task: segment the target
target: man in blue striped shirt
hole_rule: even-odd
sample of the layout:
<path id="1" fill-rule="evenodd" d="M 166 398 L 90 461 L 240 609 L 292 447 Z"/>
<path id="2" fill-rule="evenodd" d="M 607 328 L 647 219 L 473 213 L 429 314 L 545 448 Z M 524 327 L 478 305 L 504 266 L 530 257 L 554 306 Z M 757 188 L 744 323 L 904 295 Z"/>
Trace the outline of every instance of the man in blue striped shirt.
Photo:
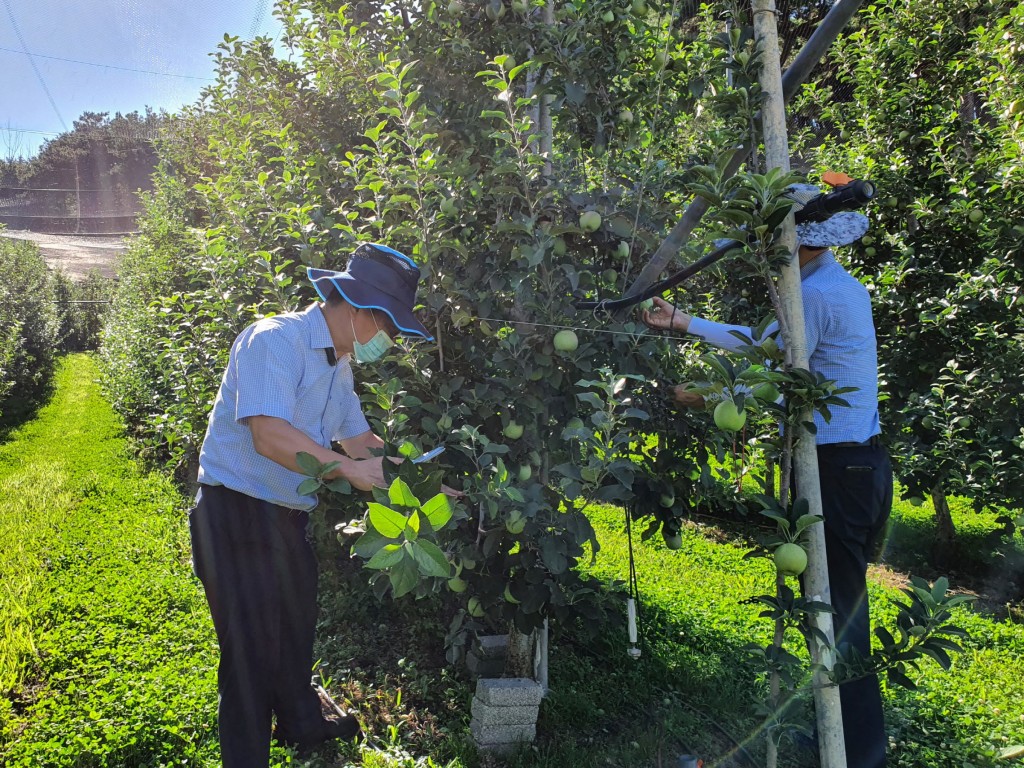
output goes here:
<path id="1" fill-rule="evenodd" d="M 310 512 L 318 503 L 315 495 L 300 495 L 296 489 L 304 478 L 295 458 L 299 451 L 311 454 L 323 463 L 340 462 L 332 476 L 345 478 L 359 491 L 385 485 L 381 457 L 372 453 L 384 444 L 369 428 L 354 390 L 350 362 L 371 363 L 382 357 L 398 334 L 429 339 L 429 334 L 413 313 L 420 270 L 410 258 L 382 245 L 362 244 L 354 251 L 344 272 L 310 269 L 307 273 L 322 301 L 302 311 L 265 318 L 245 329 L 233 343 L 200 455 L 199 492 L 190 519 L 194 566 L 206 592 L 220 646 L 218 721 L 224 768 L 257 768 L 268 765 L 273 719 L 276 739 L 304 752 L 332 738 L 355 738 L 360 728 L 353 717 L 324 718 L 321 699 L 310 683 L 317 609 L 317 563 L 306 532 Z"/>
<path id="2" fill-rule="evenodd" d="M 869 222 L 861 213 L 846 212 L 834 215 L 824 222 L 798 224 L 799 258 L 810 370 L 857 390 L 843 395 L 850 407 L 833 408 L 830 422 L 814 413 L 828 566 L 838 647 L 851 646 L 866 657 L 870 654 L 870 633 L 866 579 L 867 562 L 887 522 L 892 506 L 893 475 L 887 451 L 879 442 L 878 379 L 875 332 L 867 289 L 837 262 L 829 248 L 849 244 L 864 236 Z M 886 738 L 878 681 L 872 676 L 840 685 L 848 766 L 852 768 L 880 768 L 885 765 Z M 744 344 L 732 332 L 755 338 L 753 328 L 717 323 L 686 314 L 658 297 L 651 311 L 644 311 L 643 319 L 650 328 L 681 331 L 698 336 L 716 346 L 734 351 Z M 675 400 L 686 407 L 704 407 L 703 398 L 679 385 L 674 390 Z M 790 193 L 801 205 L 820 193 L 812 185 L 794 185 Z M 777 321 L 766 328 L 766 335 L 778 330 Z"/>

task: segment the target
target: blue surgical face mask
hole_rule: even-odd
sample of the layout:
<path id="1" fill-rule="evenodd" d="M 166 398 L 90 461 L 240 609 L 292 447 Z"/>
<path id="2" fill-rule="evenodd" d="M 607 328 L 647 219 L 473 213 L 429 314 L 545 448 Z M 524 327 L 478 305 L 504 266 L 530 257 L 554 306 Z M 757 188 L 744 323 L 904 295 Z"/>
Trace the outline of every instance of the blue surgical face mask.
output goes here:
<path id="1" fill-rule="evenodd" d="M 369 341 L 364 344 L 358 340 L 350 317 L 353 333 L 353 355 L 356 362 L 361 363 L 373 363 L 382 358 L 395 343 L 391 337 L 383 330 L 379 329 Z"/>

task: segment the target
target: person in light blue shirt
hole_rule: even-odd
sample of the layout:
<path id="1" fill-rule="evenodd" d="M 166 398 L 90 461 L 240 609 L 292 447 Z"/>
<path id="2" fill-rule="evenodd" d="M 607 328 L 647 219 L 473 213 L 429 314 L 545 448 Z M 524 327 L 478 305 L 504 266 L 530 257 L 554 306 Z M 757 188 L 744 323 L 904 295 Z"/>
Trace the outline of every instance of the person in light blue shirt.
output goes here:
<path id="1" fill-rule="evenodd" d="M 384 443 L 370 430 L 353 389 L 352 362 L 369 365 L 382 357 L 397 336 L 432 338 L 413 313 L 420 270 L 409 257 L 383 245 L 362 244 L 352 254 L 344 272 L 309 268 L 306 272 L 321 300 L 303 311 L 263 318 L 244 330 L 233 343 L 200 454 L 199 491 L 189 520 L 195 570 L 204 587 L 220 645 L 218 726 L 224 768 L 260 768 L 268 765 L 272 737 L 305 753 L 330 738 L 354 738 L 360 730 L 353 716 L 325 718 L 321 709 L 332 707 L 311 684 L 314 633 L 317 615 L 317 563 L 307 535 L 309 512 L 318 504 L 315 495 L 300 495 L 296 489 L 304 478 L 295 459 L 299 451 L 311 454 L 322 463 L 340 462 L 329 478 L 342 477 L 362 492 L 385 484 L 381 457 L 373 454 Z"/>
<path id="2" fill-rule="evenodd" d="M 831 408 L 832 418 L 827 423 L 819 413 L 814 413 L 829 576 L 838 647 L 851 646 L 866 657 L 870 654 L 870 632 L 866 579 L 867 562 L 888 520 L 892 505 L 893 475 L 887 450 L 879 443 L 878 376 L 875 332 L 868 290 L 837 262 L 830 248 L 853 243 L 866 233 L 869 220 L 860 213 L 842 212 L 823 222 L 798 224 L 799 259 L 810 369 L 855 391 L 842 395 L 850 407 Z M 840 685 L 847 759 L 850 768 L 880 768 L 885 765 L 887 744 L 878 680 L 873 676 Z M 657 297 L 652 308 L 643 313 L 643 320 L 650 328 L 687 332 L 723 349 L 735 351 L 744 344 L 732 332 L 756 339 L 754 328 L 718 323 L 692 316 Z M 675 402 L 686 407 L 704 407 L 704 398 L 679 384 L 672 389 Z M 791 187 L 789 194 L 799 206 L 821 193 L 817 187 L 802 184 Z M 764 332 L 769 335 L 779 329 L 775 321 Z"/>

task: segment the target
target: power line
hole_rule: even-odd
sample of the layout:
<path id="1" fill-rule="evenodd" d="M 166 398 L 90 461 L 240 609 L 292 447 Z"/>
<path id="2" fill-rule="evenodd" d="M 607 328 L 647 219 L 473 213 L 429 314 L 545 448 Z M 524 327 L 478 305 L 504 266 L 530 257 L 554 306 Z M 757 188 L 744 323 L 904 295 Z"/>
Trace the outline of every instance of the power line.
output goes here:
<path id="1" fill-rule="evenodd" d="M 62 133 L 32 129 L 9 128 L 0 126 L 0 134 L 7 132 L 18 133 L 28 133 L 53 136 L 60 136 L 70 134 L 92 138 L 99 136 L 103 138 L 133 139 L 140 140 L 151 140 L 159 135 L 156 129 L 133 131 L 126 128 L 110 126 L 87 129 L 76 129 Z"/>
<path id="2" fill-rule="evenodd" d="M 4 187 L 0 186 L 0 193 L 18 191 L 35 191 L 58 192 L 111 192 L 111 189 L 99 188 L 37 188 L 15 187 Z"/>
<path id="3" fill-rule="evenodd" d="M 65 130 L 67 130 L 67 125 L 58 108 L 48 88 L 44 79 L 26 45 L 10 5 L 9 0 L 3 0 L 5 8 L 13 28 L 25 54 L 28 58 L 33 70 L 53 109 Z"/>
<path id="4" fill-rule="evenodd" d="M 130 72 L 205 81 L 214 81 L 216 78 L 185 75 L 176 73 L 145 70 L 107 64 L 98 63 L 40 54 L 0 47 L 0 51 L 9 52 L 19 54 L 23 53 L 31 57 L 41 58 L 107 69 L 112 69 Z M 5 4 L 8 0 L 4 0 Z"/>
<path id="5" fill-rule="evenodd" d="M 0 131 L 5 132 L 28 133 L 58 136 L 62 133 L 30 129 L 23 129 L 3 127 Z"/>

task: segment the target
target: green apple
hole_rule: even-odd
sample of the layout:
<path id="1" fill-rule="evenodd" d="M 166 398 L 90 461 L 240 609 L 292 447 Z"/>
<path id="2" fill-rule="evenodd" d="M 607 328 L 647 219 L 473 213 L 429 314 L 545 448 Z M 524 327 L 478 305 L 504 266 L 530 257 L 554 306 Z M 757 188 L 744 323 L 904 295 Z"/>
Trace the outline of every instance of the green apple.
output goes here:
<path id="1" fill-rule="evenodd" d="M 554 239 L 552 246 L 552 253 L 556 256 L 564 256 L 567 251 L 567 246 L 565 240 L 560 237 Z"/>
<path id="2" fill-rule="evenodd" d="M 532 466 L 529 464 L 524 464 L 519 467 L 518 474 L 518 478 L 520 482 L 525 482 L 529 480 L 532 476 Z"/>
<path id="3" fill-rule="evenodd" d="M 642 15 L 646 13 L 647 9 L 646 0 L 632 0 L 631 5 L 631 10 L 634 14 L 638 15 Z"/>
<path id="4" fill-rule="evenodd" d="M 504 592 L 504 599 L 508 602 L 512 604 L 518 604 L 521 602 L 513 596 L 508 585 L 507 585 Z"/>
<path id="5" fill-rule="evenodd" d="M 669 533 L 663 526 L 661 533 L 666 546 L 669 550 L 679 550 L 682 546 L 682 539 L 681 532 Z"/>
<path id="6" fill-rule="evenodd" d="M 503 17 L 506 12 L 506 8 L 501 0 L 491 0 L 486 4 L 485 11 L 485 15 L 492 21 L 496 21 Z"/>
<path id="7" fill-rule="evenodd" d="M 607 10 L 602 16 L 602 20 L 606 23 L 611 23 L 615 21 L 615 14 L 611 10 Z"/>
<path id="8" fill-rule="evenodd" d="M 970 210 L 968 216 L 969 220 L 973 223 L 977 223 L 981 221 L 984 217 L 983 213 L 980 209 L 974 208 Z"/>
<path id="9" fill-rule="evenodd" d="M 586 211 L 580 215 L 579 221 L 579 225 L 582 230 L 586 232 L 594 232 L 600 227 L 602 220 L 601 215 L 595 211 Z"/>
<path id="10" fill-rule="evenodd" d="M 511 55 L 507 55 L 503 67 L 507 71 L 513 69 L 517 64 L 515 58 Z"/>
<path id="11" fill-rule="evenodd" d="M 780 391 L 770 382 L 764 382 L 754 387 L 752 392 L 753 396 L 760 401 L 768 403 L 776 403 L 780 397 Z"/>
<path id="12" fill-rule="evenodd" d="M 873 257 L 877 254 L 877 250 L 873 247 L 868 247 L 866 248 L 865 249 L 865 255 L 870 256 L 868 257 Z"/>
<path id="13" fill-rule="evenodd" d="M 919 496 L 913 496 L 906 499 L 906 500 L 911 506 L 918 507 L 922 506 L 924 503 L 924 499 Z"/>
<path id="14" fill-rule="evenodd" d="M 630 110 L 626 109 L 619 112 L 618 122 L 625 124 L 632 124 L 634 121 L 634 115 Z"/>
<path id="15" fill-rule="evenodd" d="M 807 554 L 801 546 L 790 541 L 779 546 L 775 551 L 773 557 L 777 570 L 785 576 L 798 576 L 806 569 L 808 561 Z"/>
<path id="16" fill-rule="evenodd" d="M 526 518 L 518 517 L 511 518 L 505 522 L 505 527 L 510 534 L 517 535 L 524 531 L 526 523 Z"/>
<path id="17" fill-rule="evenodd" d="M 627 259 L 630 254 L 630 246 L 628 242 L 623 240 L 618 243 L 616 251 L 616 256 L 620 259 Z"/>
<path id="18" fill-rule="evenodd" d="M 673 506 L 675 502 L 675 495 L 673 491 L 668 491 L 660 494 L 659 502 L 662 507 L 669 508 Z"/>
<path id="19" fill-rule="evenodd" d="M 645 299 L 638 303 L 638 309 L 642 311 L 647 310 L 651 310 L 654 306 L 654 302 L 653 298 Z"/>
<path id="20" fill-rule="evenodd" d="M 510 421 L 503 431 L 503 435 L 507 438 L 512 440 L 519 439 L 522 435 L 524 431 L 524 427 L 514 421 Z"/>
<path id="21" fill-rule="evenodd" d="M 574 331 L 567 329 L 559 330 L 554 337 L 553 343 L 556 350 L 562 352 L 570 352 L 575 351 L 578 347 L 578 337 Z"/>
<path id="22" fill-rule="evenodd" d="M 610 268 L 603 271 L 602 276 L 602 280 L 606 283 L 615 284 L 618 278 L 618 272 L 615 270 Z"/>
<path id="23" fill-rule="evenodd" d="M 456 576 L 448 580 L 447 585 L 452 592 L 459 593 L 465 592 L 468 585 L 466 581 Z"/>
<path id="24" fill-rule="evenodd" d="M 484 616 L 484 610 L 479 598 L 474 596 L 470 598 L 467 604 L 467 611 L 471 616 L 479 618 Z"/>
<path id="25" fill-rule="evenodd" d="M 721 430 L 734 432 L 739 430 L 744 426 L 746 418 L 745 412 L 739 410 L 733 401 L 729 400 L 724 400 L 718 404 L 714 410 L 714 422 Z"/>

